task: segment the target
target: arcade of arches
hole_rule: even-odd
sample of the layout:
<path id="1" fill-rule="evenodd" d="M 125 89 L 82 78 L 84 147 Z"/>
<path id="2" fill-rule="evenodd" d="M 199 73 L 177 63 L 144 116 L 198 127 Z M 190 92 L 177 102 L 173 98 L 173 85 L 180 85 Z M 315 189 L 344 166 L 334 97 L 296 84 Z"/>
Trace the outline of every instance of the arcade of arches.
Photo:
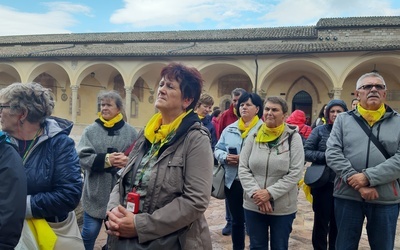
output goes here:
<path id="1" fill-rule="evenodd" d="M 71 60 L 62 58 L 57 59 L 51 58 L 38 60 L 26 59 L 18 59 L 0 62 L 0 88 L 15 82 L 39 82 L 44 86 L 52 89 L 56 97 L 56 104 L 54 115 L 69 119 L 80 125 L 86 125 L 92 123 L 97 117 L 98 107 L 97 94 L 102 90 L 117 90 L 125 100 L 125 109 L 129 123 L 138 128 L 143 127 L 151 116 L 156 112 L 154 106 L 161 69 L 171 61 L 177 61 L 195 67 L 202 73 L 204 80 L 204 90 L 214 97 L 215 105 L 225 109 L 229 106 L 231 90 L 239 86 L 249 91 L 255 91 L 263 97 L 270 96 L 281 96 L 289 103 L 289 112 L 295 109 L 304 110 L 311 121 L 315 119 L 321 107 L 331 99 L 336 98 L 342 99 L 349 105 L 354 96 L 353 94 L 358 77 L 375 69 L 384 77 L 388 88 L 387 103 L 396 110 L 400 110 L 400 54 L 397 50 L 389 52 L 354 52 L 327 54 L 287 55 L 231 57 L 223 58 L 175 58 L 144 60 L 121 58 Z"/>

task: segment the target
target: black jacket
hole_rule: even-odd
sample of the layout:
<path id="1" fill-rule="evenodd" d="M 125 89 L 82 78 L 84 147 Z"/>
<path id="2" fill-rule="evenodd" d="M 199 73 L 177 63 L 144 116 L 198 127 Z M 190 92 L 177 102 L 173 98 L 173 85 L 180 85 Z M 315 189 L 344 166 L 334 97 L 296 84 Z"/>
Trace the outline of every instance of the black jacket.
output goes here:
<path id="1" fill-rule="evenodd" d="M 326 125 L 321 125 L 314 128 L 308 138 L 304 143 L 305 159 L 306 161 L 313 162 L 321 164 L 326 164 L 325 153 L 327 148 L 326 144 L 331 132 L 332 124 L 324 124 Z M 330 181 L 333 182 L 334 180 L 335 174 L 330 168 Z"/>
<path id="2" fill-rule="evenodd" d="M 26 205 L 27 187 L 25 174 L 21 157 L 19 155 L 13 146 L 5 142 L 5 137 L 3 134 L 0 138 L 0 181 L 1 179 L 0 189 L 0 249 L 14 249 L 17 244 L 18 244 L 23 226 L 24 218 L 25 220 Z"/>

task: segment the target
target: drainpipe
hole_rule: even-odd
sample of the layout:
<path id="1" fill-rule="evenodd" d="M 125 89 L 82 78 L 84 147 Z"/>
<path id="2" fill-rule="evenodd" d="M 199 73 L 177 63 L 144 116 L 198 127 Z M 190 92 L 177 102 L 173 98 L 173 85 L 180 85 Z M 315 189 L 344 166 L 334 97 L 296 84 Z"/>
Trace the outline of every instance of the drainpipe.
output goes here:
<path id="1" fill-rule="evenodd" d="M 254 91 L 257 95 L 258 85 L 258 66 L 257 55 L 255 55 L 256 72 L 255 75 L 255 91 Z"/>

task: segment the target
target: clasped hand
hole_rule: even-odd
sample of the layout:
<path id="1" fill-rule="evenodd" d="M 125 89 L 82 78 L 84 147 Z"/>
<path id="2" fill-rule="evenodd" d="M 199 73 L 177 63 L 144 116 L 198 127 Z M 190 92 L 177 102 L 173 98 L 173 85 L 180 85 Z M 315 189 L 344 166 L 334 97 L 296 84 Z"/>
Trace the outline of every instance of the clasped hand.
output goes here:
<path id="1" fill-rule="evenodd" d="M 354 188 L 355 190 L 359 190 L 360 188 L 365 187 L 369 185 L 369 182 L 365 174 L 363 173 L 358 173 L 353 175 L 348 178 L 348 184 Z"/>
<path id="2" fill-rule="evenodd" d="M 107 211 L 108 220 L 105 222 L 107 227 L 106 233 L 110 235 L 127 238 L 137 237 L 137 233 L 136 228 L 134 222 L 134 214 L 131 212 L 125 209 L 123 206 L 119 205 L 119 206 L 114 208 L 110 211 Z"/>
<path id="3" fill-rule="evenodd" d="M 125 167 L 128 161 L 128 157 L 123 153 L 120 153 L 116 152 L 114 153 L 110 153 L 109 156 L 109 160 L 112 166 L 119 168 L 121 168 Z"/>
<path id="4" fill-rule="evenodd" d="M 377 188 L 371 187 L 363 187 L 358 190 L 360 193 L 362 198 L 366 200 L 374 200 L 380 197 L 379 196 L 379 195 L 376 189 Z"/>
<path id="5" fill-rule="evenodd" d="M 259 208 L 260 211 L 264 213 L 273 212 L 274 209 L 270 200 L 271 199 L 271 195 L 269 193 L 266 189 L 262 189 L 255 191 L 252 197 L 255 203 Z"/>

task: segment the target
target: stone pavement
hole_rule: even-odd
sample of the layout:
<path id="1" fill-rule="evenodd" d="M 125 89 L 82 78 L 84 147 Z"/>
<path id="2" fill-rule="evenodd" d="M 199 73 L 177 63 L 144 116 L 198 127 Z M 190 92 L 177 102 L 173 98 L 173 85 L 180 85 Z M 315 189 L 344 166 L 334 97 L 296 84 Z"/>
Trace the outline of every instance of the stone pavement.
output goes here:
<path id="1" fill-rule="evenodd" d="M 311 239 L 313 220 L 313 213 L 311 205 L 305 198 L 305 196 L 302 190 L 300 190 L 298 198 L 298 211 L 293 224 L 293 230 L 290 236 L 289 245 L 289 249 L 298 250 L 312 250 Z M 232 249 L 231 240 L 231 236 L 224 236 L 220 233 L 225 224 L 225 208 L 224 201 L 211 198 L 209 206 L 205 213 L 209 226 L 214 250 L 227 250 Z M 83 130 L 86 126 L 82 125 L 75 125 L 70 136 L 78 143 Z M 100 250 L 103 245 L 105 244 L 107 235 L 106 236 L 104 225 L 96 242 L 95 250 Z M 359 246 L 359 250 L 365 250 L 370 249 L 368 242 L 364 224 L 364 228 Z M 400 250 L 400 222 L 398 219 L 397 228 L 397 233 L 395 245 L 395 250 Z M 249 238 L 246 236 L 246 249 L 249 249 Z"/>
<path id="2" fill-rule="evenodd" d="M 303 191 L 300 190 L 298 198 L 299 201 L 298 206 L 298 211 L 293 226 L 293 230 L 290 236 L 289 245 L 289 249 L 298 250 L 312 250 L 311 237 L 313 222 L 313 214 L 311 205 L 305 198 Z M 209 207 L 205 213 L 209 226 L 214 250 L 227 250 L 232 249 L 231 240 L 231 236 L 222 236 L 221 231 L 225 224 L 225 208 L 224 201 L 212 198 Z M 100 250 L 105 243 L 106 239 L 106 235 L 103 228 L 96 242 L 95 250 Z M 368 243 L 366 231 L 365 232 L 365 225 L 359 247 L 360 250 L 365 250 L 370 249 Z M 398 226 L 395 247 L 396 250 L 400 250 L 400 221 L 398 221 Z M 249 238 L 246 236 L 246 249 L 249 249 Z"/>

